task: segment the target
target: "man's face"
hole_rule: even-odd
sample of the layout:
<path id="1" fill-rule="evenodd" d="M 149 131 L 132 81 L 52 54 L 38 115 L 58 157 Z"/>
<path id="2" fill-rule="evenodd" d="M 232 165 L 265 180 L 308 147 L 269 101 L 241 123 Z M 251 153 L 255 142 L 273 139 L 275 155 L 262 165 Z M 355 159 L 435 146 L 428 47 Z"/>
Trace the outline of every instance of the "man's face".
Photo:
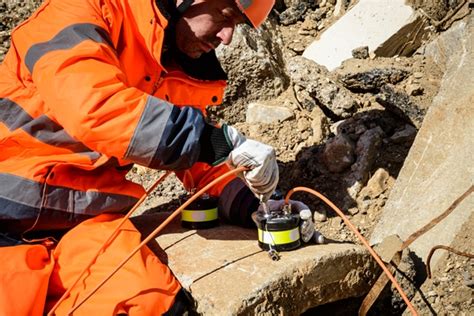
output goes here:
<path id="1" fill-rule="evenodd" d="M 176 41 L 178 49 L 187 55 L 192 58 L 198 58 L 204 53 L 216 48 L 220 44 L 228 45 L 231 42 L 233 33 L 236 25 L 245 21 L 244 16 L 237 7 L 234 0 L 196 0 L 185 12 L 183 16 L 178 21 L 176 27 Z"/>

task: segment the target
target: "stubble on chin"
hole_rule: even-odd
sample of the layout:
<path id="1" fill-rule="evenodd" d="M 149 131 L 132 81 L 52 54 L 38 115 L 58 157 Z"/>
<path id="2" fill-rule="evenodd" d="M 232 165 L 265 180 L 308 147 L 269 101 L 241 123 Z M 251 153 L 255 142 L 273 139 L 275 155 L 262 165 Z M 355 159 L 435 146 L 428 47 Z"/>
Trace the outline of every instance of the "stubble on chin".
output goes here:
<path id="1" fill-rule="evenodd" d="M 195 48 L 196 49 L 191 49 L 187 52 L 184 53 L 189 57 L 193 59 L 197 59 L 200 58 L 203 53 L 202 50 Z"/>

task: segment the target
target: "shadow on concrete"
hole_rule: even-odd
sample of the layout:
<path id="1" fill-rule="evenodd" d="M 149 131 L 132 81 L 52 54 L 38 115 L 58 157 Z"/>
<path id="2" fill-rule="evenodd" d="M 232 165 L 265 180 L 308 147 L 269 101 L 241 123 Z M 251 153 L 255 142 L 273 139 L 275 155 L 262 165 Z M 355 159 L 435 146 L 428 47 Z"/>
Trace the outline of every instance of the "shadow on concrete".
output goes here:
<path id="1" fill-rule="evenodd" d="M 195 230 L 182 227 L 180 223 L 180 217 L 179 215 L 170 222 L 168 226 L 164 228 L 162 232 L 158 233 L 161 235 L 169 233 L 180 234 L 184 236 L 175 243 L 181 243 L 193 235 L 198 235 L 206 239 L 235 240 L 256 240 L 257 236 L 257 231 L 253 228 L 246 228 L 234 226 L 230 226 L 226 223 L 220 223 L 216 228 L 203 229 Z M 171 212 L 153 212 L 147 211 L 146 213 L 131 218 L 132 222 L 142 234 L 145 238 L 167 218 L 171 215 Z M 227 234 L 225 233 L 223 227 L 230 232 Z"/>
<path id="2" fill-rule="evenodd" d="M 234 226 L 229 226 L 223 223 L 214 228 L 206 229 L 194 230 L 182 227 L 180 223 L 180 217 L 179 215 L 171 221 L 158 235 L 162 235 L 171 233 L 180 235 L 180 237 L 171 244 L 163 248 L 158 243 L 156 239 L 152 239 L 147 245 L 159 258 L 163 263 L 167 264 L 168 260 L 166 252 L 170 248 L 187 241 L 188 239 L 197 235 L 205 239 L 210 240 L 254 240 L 257 244 L 257 230 L 252 228 L 245 228 Z M 157 212 L 153 209 L 149 209 L 144 214 L 133 217 L 130 219 L 135 226 L 142 233 L 142 240 L 148 236 L 162 223 L 171 215 L 171 212 Z"/>

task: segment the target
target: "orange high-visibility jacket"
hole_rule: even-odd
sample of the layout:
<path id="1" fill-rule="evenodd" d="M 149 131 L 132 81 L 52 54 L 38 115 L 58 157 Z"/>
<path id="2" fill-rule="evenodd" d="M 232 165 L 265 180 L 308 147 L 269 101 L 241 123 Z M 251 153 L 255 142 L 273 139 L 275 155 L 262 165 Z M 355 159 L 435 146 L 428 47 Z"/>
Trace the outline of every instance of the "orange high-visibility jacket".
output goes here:
<path id="1" fill-rule="evenodd" d="M 23 231 L 34 225 L 36 230 L 62 229 L 71 227 L 85 219 L 104 212 L 122 212 L 130 208 L 144 192 L 142 187 L 124 179 L 133 162 L 158 169 L 184 170 L 191 167 L 195 186 L 201 186 L 224 172 L 226 167 L 213 168 L 203 163 L 196 163 L 201 149 L 199 140 L 205 125 L 202 111 L 206 106 L 221 104 L 226 81 L 194 79 L 177 68 L 166 68 L 162 63 L 167 13 L 157 6 L 154 0 L 46 0 L 34 14 L 12 32 L 10 49 L 0 69 L 0 231 Z M 220 194 L 222 186 L 210 194 Z"/>

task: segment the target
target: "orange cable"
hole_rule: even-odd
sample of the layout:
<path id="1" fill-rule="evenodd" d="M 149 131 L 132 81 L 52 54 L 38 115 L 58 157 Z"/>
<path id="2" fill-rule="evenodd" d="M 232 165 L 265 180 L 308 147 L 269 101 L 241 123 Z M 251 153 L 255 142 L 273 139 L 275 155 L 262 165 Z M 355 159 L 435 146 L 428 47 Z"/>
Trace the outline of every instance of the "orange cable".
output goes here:
<path id="1" fill-rule="evenodd" d="M 334 205 L 330 200 L 320 193 L 312 189 L 305 187 L 295 187 L 288 192 L 285 198 L 285 203 L 288 204 L 291 196 L 294 192 L 301 191 L 307 192 L 312 194 L 318 197 L 322 200 L 328 205 L 342 218 L 345 223 L 356 235 L 362 242 L 369 252 L 375 259 L 399 292 L 402 298 L 405 302 L 413 315 L 417 316 L 418 314 L 416 310 L 410 301 L 401 287 L 398 283 L 393 275 L 388 269 L 380 258 L 377 254 L 372 248 L 367 241 L 357 229 L 349 220 L 338 207 Z"/>
<path id="2" fill-rule="evenodd" d="M 72 290 L 81 279 L 84 275 L 95 262 L 99 255 L 105 251 L 105 250 L 115 238 L 119 229 L 125 222 L 135 211 L 146 198 L 157 186 L 160 183 L 172 172 L 168 171 L 158 178 L 153 184 L 142 196 L 130 210 L 122 219 L 115 228 L 108 238 L 104 243 L 86 266 L 79 275 L 73 283 L 60 298 L 53 307 L 48 313 L 47 316 L 52 316 L 61 303 L 67 298 Z"/>
<path id="3" fill-rule="evenodd" d="M 66 315 L 71 315 L 75 311 L 97 291 L 104 284 L 121 268 L 145 245 L 153 238 L 167 225 L 186 207 L 190 204 L 197 198 L 204 193 L 210 188 L 232 174 L 235 174 L 249 169 L 245 167 L 238 167 L 227 172 L 212 181 L 193 195 L 184 203 L 177 209 L 164 221 L 151 233 L 125 258 L 122 261 L 117 267 L 113 269 L 111 273 L 106 277 L 87 295 L 75 306 L 74 305 Z"/>

